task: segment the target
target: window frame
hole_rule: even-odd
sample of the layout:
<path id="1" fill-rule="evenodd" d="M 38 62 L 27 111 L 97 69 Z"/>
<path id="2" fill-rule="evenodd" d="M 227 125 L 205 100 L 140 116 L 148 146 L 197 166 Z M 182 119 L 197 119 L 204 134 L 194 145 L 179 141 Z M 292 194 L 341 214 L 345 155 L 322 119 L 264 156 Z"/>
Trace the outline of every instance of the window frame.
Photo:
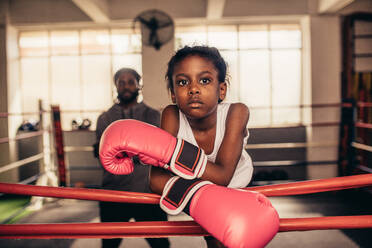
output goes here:
<path id="1" fill-rule="evenodd" d="M 107 101 L 110 106 L 105 106 L 94 109 L 87 108 L 86 104 L 84 104 L 84 96 L 80 97 L 76 107 L 73 109 L 61 109 L 67 117 L 63 120 L 63 129 L 67 130 L 71 129 L 71 112 L 75 117 L 88 118 L 92 120 L 93 127 L 95 127 L 95 122 L 99 114 L 109 107 L 110 107 L 116 98 L 116 91 L 115 86 L 112 81 L 113 76 L 118 65 L 114 65 L 120 60 L 121 56 L 134 55 L 135 57 L 139 56 L 139 68 L 134 68 L 142 75 L 142 67 L 141 63 L 142 59 L 142 44 L 137 42 L 135 47 L 131 49 L 118 52 L 113 51 L 113 37 L 116 33 L 129 35 L 129 43 L 133 41 L 133 36 L 139 36 L 134 39 L 141 41 L 141 34 L 139 34 L 129 27 L 118 27 L 90 28 L 81 27 L 77 28 L 73 27 L 71 29 L 67 28 L 30 28 L 18 30 L 17 38 L 18 52 L 18 68 L 20 75 L 20 86 L 22 98 L 22 109 L 28 112 L 36 112 L 37 104 L 31 106 L 27 106 L 24 98 L 26 95 L 23 91 L 23 85 L 27 79 L 27 75 L 22 75 L 22 60 L 32 58 L 45 59 L 47 66 L 47 82 L 45 83 L 48 87 L 47 91 L 47 96 L 42 97 L 46 105 L 54 103 L 52 90 L 53 84 L 52 60 L 56 58 L 71 57 L 77 58 L 78 64 L 78 77 L 80 94 L 83 94 L 84 89 L 83 60 L 90 56 L 107 56 L 109 63 L 106 68 L 109 68 L 109 76 L 105 79 L 105 83 L 109 84 L 109 96 L 105 96 Z M 107 33 L 109 39 L 108 46 L 108 50 L 103 52 L 89 53 L 84 54 L 82 51 L 82 33 L 86 31 L 93 31 L 102 31 Z M 66 52 L 67 53 L 59 52 L 56 54 L 52 52 L 52 32 L 71 33 L 77 32 L 78 38 L 78 52 L 74 53 Z M 38 55 L 26 54 L 22 54 L 22 36 L 26 33 L 45 34 L 47 41 L 45 48 L 48 52 Z"/>
<path id="2" fill-rule="evenodd" d="M 297 20 L 295 21 L 273 22 L 259 22 L 249 23 L 241 22 L 237 23 L 213 24 L 205 23 L 207 24 L 180 24 L 176 26 L 175 35 L 175 49 L 180 49 L 180 44 L 178 34 L 183 33 L 179 30 L 192 30 L 193 27 L 200 30 L 204 29 L 206 33 L 206 45 L 210 44 L 208 31 L 210 26 L 234 26 L 237 33 L 236 49 L 232 49 L 218 48 L 220 52 L 232 51 L 236 51 L 238 55 L 237 68 L 236 69 L 238 72 L 236 77 L 232 79 L 240 83 L 233 85 L 239 87 L 233 91 L 240 92 L 240 85 L 241 74 L 240 70 L 241 56 L 241 52 L 248 51 L 252 51 L 262 49 L 268 50 L 269 56 L 269 61 L 270 73 L 269 77 L 270 87 L 270 104 L 267 106 L 248 106 L 251 110 L 262 109 L 267 109 L 270 113 L 270 121 L 265 124 L 255 124 L 250 126 L 255 127 L 270 127 L 293 126 L 304 126 L 305 120 L 303 113 L 303 104 L 304 98 L 303 94 L 304 84 L 303 72 L 304 54 L 304 33 L 301 21 Z M 299 75 L 298 104 L 283 106 L 274 106 L 273 101 L 273 80 L 272 76 L 273 72 L 272 65 L 272 57 L 273 51 L 278 51 L 283 50 L 299 51 L 299 60 L 301 64 L 299 66 Z M 268 45 L 264 48 L 240 48 L 240 31 L 242 26 L 250 26 L 248 25 L 257 26 L 267 26 Z M 282 47 L 276 48 L 271 46 L 270 35 L 271 28 L 280 25 L 289 26 L 296 26 L 295 30 L 299 30 L 299 47 Z M 274 113 L 275 109 L 279 110 L 285 108 L 296 109 L 298 112 L 298 122 L 292 122 L 280 124 L 274 123 Z M 240 94 L 238 94 L 238 98 L 236 101 L 242 102 Z M 203 44 L 199 42 L 196 45 Z"/>

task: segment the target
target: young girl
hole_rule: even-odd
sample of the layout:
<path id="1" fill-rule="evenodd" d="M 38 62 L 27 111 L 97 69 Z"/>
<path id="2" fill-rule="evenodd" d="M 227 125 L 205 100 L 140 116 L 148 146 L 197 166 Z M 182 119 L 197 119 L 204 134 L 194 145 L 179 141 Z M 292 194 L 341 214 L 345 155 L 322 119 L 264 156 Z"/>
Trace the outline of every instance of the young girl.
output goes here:
<path id="1" fill-rule="evenodd" d="M 190 47 L 186 46 L 178 51 L 170 60 L 166 77 L 172 100 L 175 105 L 170 105 L 165 108 L 162 113 L 161 128 L 175 136 L 183 139 L 203 149 L 207 155 L 208 161 L 204 174 L 201 178 L 217 184 L 234 188 L 246 187 L 251 180 L 253 169 L 251 158 L 244 148 L 248 138 L 247 124 L 249 117 L 249 111 L 246 105 L 239 103 L 223 103 L 227 89 L 227 68 L 226 63 L 216 48 L 201 46 Z M 161 194 L 169 175 L 161 169 L 153 167 L 151 174 L 151 187 L 154 192 Z"/>
<path id="2" fill-rule="evenodd" d="M 228 79 L 226 63 L 216 48 L 201 46 L 190 47 L 186 46 L 178 51 L 169 61 L 166 76 L 172 101 L 176 105 L 169 105 L 162 111 L 161 128 L 175 136 L 185 140 L 196 146 L 202 148 L 207 155 L 208 160 L 206 168 L 201 178 L 217 184 L 234 188 L 242 188 L 247 186 L 251 180 L 253 169 L 251 158 L 244 148 L 248 138 L 247 123 L 249 119 L 249 111 L 246 105 L 239 103 L 222 103 L 226 95 Z M 165 183 L 170 179 L 171 175 L 159 167 L 152 167 L 151 174 L 151 187 L 154 192 L 162 194 Z M 217 245 L 213 246 L 212 243 L 218 243 L 215 239 L 207 238 L 208 247 L 220 247 Z"/>
<path id="3" fill-rule="evenodd" d="M 216 238 L 205 238 L 209 247 L 223 247 L 222 243 L 229 247 L 264 247 L 273 237 L 279 229 L 279 216 L 266 197 L 255 192 L 233 189 L 247 186 L 251 180 L 253 167 L 251 160 L 244 148 L 248 137 L 247 124 L 249 117 L 249 109 L 242 103 L 223 103 L 227 91 L 226 63 L 216 48 L 200 46 L 182 48 L 170 59 L 166 76 L 173 103 L 165 108 L 162 114 L 161 126 L 162 130 L 144 123 L 133 120 L 125 120 L 114 122 L 105 130 L 100 143 L 100 159 L 105 169 L 115 174 L 127 174 L 133 171 L 132 157 L 136 155 L 143 163 L 153 165 L 150 176 L 150 185 L 153 192 L 161 194 L 160 205 L 165 212 L 174 215 L 183 211 L 188 214 L 207 231 Z"/>

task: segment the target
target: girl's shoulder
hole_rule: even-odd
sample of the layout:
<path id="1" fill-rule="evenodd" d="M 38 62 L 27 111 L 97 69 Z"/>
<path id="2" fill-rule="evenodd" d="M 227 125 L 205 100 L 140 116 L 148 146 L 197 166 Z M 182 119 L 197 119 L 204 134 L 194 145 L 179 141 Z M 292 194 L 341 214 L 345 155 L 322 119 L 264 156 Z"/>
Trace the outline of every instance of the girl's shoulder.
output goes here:
<path id="1" fill-rule="evenodd" d="M 231 124 L 235 124 L 233 125 L 240 123 L 243 125 L 247 125 L 249 118 L 250 112 L 249 114 L 249 109 L 245 104 L 241 103 L 232 103 L 230 106 L 227 116 L 226 120 L 226 124 L 230 125 Z"/>
<path id="2" fill-rule="evenodd" d="M 169 121 L 178 121 L 179 117 L 179 110 L 177 106 L 178 105 L 169 105 L 165 107 L 162 112 L 162 121 L 163 119 L 164 118 Z"/>
<path id="3" fill-rule="evenodd" d="M 229 109 L 229 115 L 240 115 L 244 116 L 248 115 L 249 117 L 249 108 L 243 103 L 231 103 Z"/>
<path id="4" fill-rule="evenodd" d="M 161 117 L 161 128 L 167 131 L 173 135 L 176 136 L 178 132 L 179 126 L 179 111 L 177 106 L 175 105 L 168 105 L 163 109 Z"/>
<path id="5" fill-rule="evenodd" d="M 234 108 L 236 110 L 248 110 L 247 104 L 246 106 L 244 103 L 238 102 L 236 103 L 232 103 L 230 104 L 230 108 Z"/>
<path id="6" fill-rule="evenodd" d="M 165 114 L 163 113 L 168 114 L 173 113 L 174 115 L 177 111 L 177 115 L 179 110 L 177 106 L 178 105 L 173 104 L 169 104 L 171 105 L 168 105 L 163 109 L 162 114 Z"/>

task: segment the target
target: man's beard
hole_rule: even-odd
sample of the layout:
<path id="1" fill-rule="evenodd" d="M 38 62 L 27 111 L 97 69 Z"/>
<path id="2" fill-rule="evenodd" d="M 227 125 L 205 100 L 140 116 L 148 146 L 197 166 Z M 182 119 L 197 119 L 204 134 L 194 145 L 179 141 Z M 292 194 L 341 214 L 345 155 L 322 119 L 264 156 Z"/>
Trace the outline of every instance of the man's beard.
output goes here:
<path id="1" fill-rule="evenodd" d="M 118 96 L 117 97 L 120 102 L 121 103 L 122 103 L 126 104 L 131 103 L 136 100 L 139 94 L 139 90 L 134 91 L 136 92 L 130 93 L 132 94 L 128 97 L 123 97 L 122 94 L 118 94 Z M 124 91 L 123 93 L 125 93 Z"/>

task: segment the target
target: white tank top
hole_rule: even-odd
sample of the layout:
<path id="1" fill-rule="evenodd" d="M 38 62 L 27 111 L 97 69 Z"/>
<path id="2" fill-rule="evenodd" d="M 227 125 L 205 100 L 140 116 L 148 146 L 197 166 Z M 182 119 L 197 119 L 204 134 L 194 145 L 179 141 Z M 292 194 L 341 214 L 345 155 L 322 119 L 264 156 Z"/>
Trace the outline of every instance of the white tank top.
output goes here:
<path id="1" fill-rule="evenodd" d="M 242 153 L 239 161 L 235 171 L 231 180 L 228 187 L 233 188 L 239 188 L 246 187 L 250 182 L 252 177 L 253 169 L 252 161 L 249 155 L 244 148 L 246 145 L 249 135 L 249 131 L 248 134 L 244 139 Z M 230 103 L 219 103 L 217 109 L 217 113 L 216 134 L 214 146 L 213 150 L 211 154 L 207 155 L 208 160 L 215 163 L 216 157 L 222 142 L 224 136 L 225 130 L 225 125 L 228 112 L 229 111 Z M 179 128 L 177 136 L 179 138 L 181 138 L 197 146 L 198 146 L 191 128 L 187 119 L 185 115 L 179 110 Z"/>

